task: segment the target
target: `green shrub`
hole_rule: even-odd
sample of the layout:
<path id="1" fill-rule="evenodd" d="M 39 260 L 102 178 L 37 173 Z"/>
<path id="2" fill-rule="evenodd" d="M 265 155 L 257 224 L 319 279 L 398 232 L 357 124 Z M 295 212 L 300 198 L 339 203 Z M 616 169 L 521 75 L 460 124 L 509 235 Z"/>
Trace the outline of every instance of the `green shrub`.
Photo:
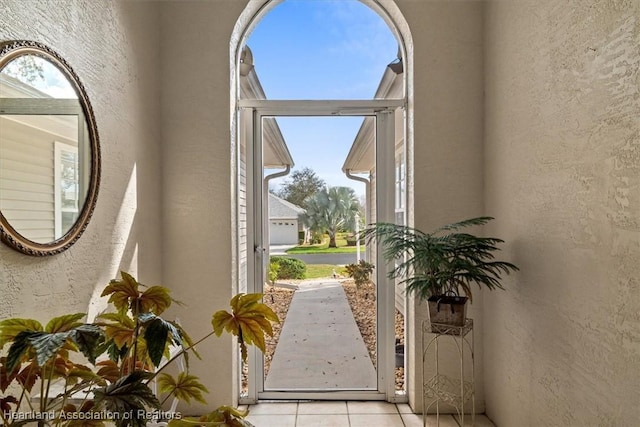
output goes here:
<path id="1" fill-rule="evenodd" d="M 306 272 L 306 264 L 302 261 L 297 259 L 286 257 L 278 256 L 274 256 L 270 258 L 270 263 L 275 263 L 278 265 L 277 278 L 280 279 L 304 279 Z"/>
<path id="2" fill-rule="evenodd" d="M 321 244 L 323 241 L 323 234 L 318 232 L 313 232 L 310 240 L 310 244 Z"/>
<path id="3" fill-rule="evenodd" d="M 348 275 L 354 279 L 357 288 L 358 290 L 361 286 L 370 282 L 370 275 L 373 271 L 374 265 L 365 261 L 366 260 L 360 260 L 359 264 L 349 264 L 344 267 Z"/>
<path id="4" fill-rule="evenodd" d="M 278 278 L 278 274 L 280 269 L 280 265 L 272 260 L 270 262 L 268 276 L 269 282 L 272 284 L 276 283 L 275 282 Z"/>

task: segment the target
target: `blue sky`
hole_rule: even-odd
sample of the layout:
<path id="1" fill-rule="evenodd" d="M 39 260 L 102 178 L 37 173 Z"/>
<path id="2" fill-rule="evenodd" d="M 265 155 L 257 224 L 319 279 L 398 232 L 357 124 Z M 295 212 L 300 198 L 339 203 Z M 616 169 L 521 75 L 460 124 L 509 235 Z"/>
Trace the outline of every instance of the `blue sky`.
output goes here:
<path id="1" fill-rule="evenodd" d="M 386 24 L 375 12 L 356 0 L 286 0 L 269 11 L 257 25 L 247 42 L 253 53 L 255 68 L 268 99 L 372 99 L 386 66 L 396 58 L 398 49 L 396 40 Z M 354 188 L 359 195 L 365 193 L 363 184 L 347 179 L 341 171 L 341 167 L 363 119 L 351 117 L 321 118 L 278 118 L 279 125 L 295 162 L 295 169 L 310 167 L 330 186 L 344 185 Z M 277 186 L 282 179 L 273 181 Z"/>
<path id="2" fill-rule="evenodd" d="M 63 74 L 54 66 L 48 61 L 34 55 L 30 55 L 11 62 L 3 69 L 3 72 L 18 79 L 22 82 L 39 90 L 54 98 L 78 98 L 72 86 Z M 34 77 L 31 82 L 22 74 L 24 69 L 24 62 L 20 60 L 27 57 L 24 61 L 28 63 L 32 60 L 34 65 L 40 68 L 42 74 L 38 77 L 34 72 L 28 74 Z"/>

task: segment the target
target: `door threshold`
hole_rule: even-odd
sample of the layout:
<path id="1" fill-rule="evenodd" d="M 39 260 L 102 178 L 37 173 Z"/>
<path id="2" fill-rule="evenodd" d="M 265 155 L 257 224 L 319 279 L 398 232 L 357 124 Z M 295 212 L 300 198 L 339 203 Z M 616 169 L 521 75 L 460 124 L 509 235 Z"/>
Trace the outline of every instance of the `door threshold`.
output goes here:
<path id="1" fill-rule="evenodd" d="M 262 393 L 258 399 L 253 399 L 246 397 L 242 397 L 238 400 L 240 405 L 254 405 L 260 403 L 297 403 L 321 401 L 387 401 L 391 403 L 408 403 L 408 396 L 405 394 L 397 394 L 388 399 L 382 393 L 349 393 L 345 392 L 338 394 L 334 392 L 328 393 L 316 393 L 312 395 L 309 393 L 294 393 L 281 393 L 271 392 L 271 393 Z"/>
<path id="2" fill-rule="evenodd" d="M 357 400 L 362 401 L 366 400 L 377 401 L 382 401 L 386 400 L 386 395 L 377 391 L 328 391 L 324 392 L 320 391 L 291 391 L 283 392 L 274 391 L 270 392 L 263 392 L 259 394 L 258 401 L 273 400 L 281 401 L 288 400 L 302 401 L 333 400 L 345 401 L 348 400 Z"/>

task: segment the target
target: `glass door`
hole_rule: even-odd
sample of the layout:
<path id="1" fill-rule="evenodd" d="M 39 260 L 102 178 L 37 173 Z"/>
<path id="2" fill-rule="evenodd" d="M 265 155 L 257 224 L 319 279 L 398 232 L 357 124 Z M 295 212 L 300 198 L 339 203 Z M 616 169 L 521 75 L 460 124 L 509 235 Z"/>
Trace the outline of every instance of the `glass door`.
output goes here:
<path id="1" fill-rule="evenodd" d="M 269 264 L 269 250 L 267 226 L 268 198 L 265 182 L 264 157 L 265 122 L 286 117 L 334 117 L 337 121 L 340 116 L 373 117 L 375 124 L 374 148 L 375 202 L 371 201 L 375 212 L 371 219 L 376 221 L 395 222 L 397 217 L 397 152 L 395 131 L 396 113 L 403 104 L 398 100 L 348 101 L 281 101 L 247 100 L 241 102 L 239 126 L 241 138 L 240 169 L 245 172 L 239 181 L 239 188 L 246 206 L 240 208 L 239 213 L 246 212 L 245 222 L 241 217 L 239 223 L 246 227 L 245 242 L 240 241 L 241 277 L 241 292 L 263 292 Z M 266 377 L 263 355 L 255 349 L 251 352 L 245 375 L 247 382 L 240 402 L 251 403 L 261 399 L 384 400 L 397 401 L 396 387 L 395 342 L 395 287 L 387 277 L 388 267 L 379 253 L 372 259 L 376 264 L 376 336 L 375 365 L 366 375 L 367 379 L 359 378 L 346 383 L 335 380 L 324 383 L 313 383 L 305 370 L 320 363 L 326 363 L 328 368 L 322 372 L 328 375 L 340 376 L 333 365 L 356 355 L 339 354 L 335 360 L 330 354 L 321 361 L 289 358 L 284 363 L 289 375 L 296 373 L 296 380 L 292 382 L 272 380 L 271 375 L 286 375 L 277 372 L 275 365 L 270 367 L 271 372 Z M 340 293 L 330 282 L 315 288 L 309 287 L 300 288 L 295 298 L 308 298 L 321 310 L 322 304 Z M 304 327 L 296 346 L 281 351 L 294 355 L 301 353 L 314 354 L 323 350 L 321 344 L 316 350 L 302 351 L 303 346 L 311 339 L 314 324 L 322 321 L 323 316 L 316 313 L 316 320 Z M 336 336 L 324 338 L 325 342 L 340 342 L 339 335 L 346 326 L 334 325 Z M 291 325 L 303 322 L 288 315 L 287 319 Z M 331 325 L 320 329 L 324 335 L 331 332 Z M 350 343 L 343 343 L 341 351 Z"/>

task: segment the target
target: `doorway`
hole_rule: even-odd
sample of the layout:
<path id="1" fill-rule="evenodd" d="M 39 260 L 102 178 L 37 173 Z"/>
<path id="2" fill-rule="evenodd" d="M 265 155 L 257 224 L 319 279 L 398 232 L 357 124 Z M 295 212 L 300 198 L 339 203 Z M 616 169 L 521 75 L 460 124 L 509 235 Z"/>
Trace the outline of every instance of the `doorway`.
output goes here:
<path id="1" fill-rule="evenodd" d="M 403 115 L 402 100 L 345 101 L 290 101 L 244 100 L 240 102 L 239 127 L 243 150 L 240 161 L 247 176 L 238 180 L 245 183 L 246 219 L 246 275 L 245 282 L 246 292 L 264 292 L 269 261 L 267 215 L 267 185 L 265 181 L 264 160 L 265 153 L 264 142 L 266 129 L 279 118 L 290 117 L 338 117 L 343 116 L 364 117 L 374 122 L 375 137 L 373 142 L 375 187 L 366 203 L 372 204 L 370 210 L 373 214 L 369 221 L 395 222 L 398 218 L 394 201 L 398 201 L 397 182 L 398 159 L 395 133 L 396 115 Z M 281 378 L 266 377 L 263 356 L 259 351 L 254 351 L 249 357 L 247 395 L 241 400 L 248 403 L 266 399 L 379 400 L 392 400 L 396 399 L 395 384 L 395 287 L 387 277 L 388 268 L 382 258 L 373 250 L 374 255 L 377 310 L 376 370 L 367 356 L 369 368 L 364 380 L 362 376 L 350 383 L 342 381 L 314 382 L 312 375 L 299 374 L 294 382 L 283 380 L 285 376 L 294 374 L 294 365 L 285 363 L 270 374 Z M 321 300 L 329 301 L 337 296 L 334 284 L 326 283 L 318 287 L 305 288 L 300 294 L 301 301 L 310 296 L 311 304 L 322 305 Z M 338 375 L 339 371 L 327 369 L 332 375 Z M 326 362 L 331 365 L 335 364 L 328 355 Z M 358 356 L 341 354 L 342 359 Z M 289 319 L 290 323 L 300 323 L 300 320 Z M 309 354 L 318 351 L 306 349 Z M 302 337 L 299 346 L 305 345 Z"/>

